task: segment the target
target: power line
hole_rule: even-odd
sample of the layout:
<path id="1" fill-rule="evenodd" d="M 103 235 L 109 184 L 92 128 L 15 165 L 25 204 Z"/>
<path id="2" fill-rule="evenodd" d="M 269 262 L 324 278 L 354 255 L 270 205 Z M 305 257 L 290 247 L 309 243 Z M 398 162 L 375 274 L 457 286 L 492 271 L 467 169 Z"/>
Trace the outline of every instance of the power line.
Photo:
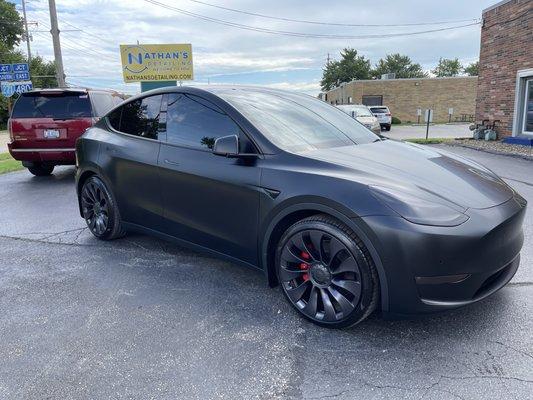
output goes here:
<path id="1" fill-rule="evenodd" d="M 412 26 L 439 25 L 479 21 L 480 20 L 474 18 L 461 20 L 439 21 L 430 22 L 412 23 L 390 24 L 364 24 L 342 23 L 326 22 L 294 19 L 282 17 L 278 17 L 264 14 L 245 11 L 217 5 L 198 0 L 189 0 L 189 1 L 211 7 L 224 10 L 242 14 L 264 18 L 274 20 L 307 24 L 333 26 L 356 27 L 388 27 L 392 26 L 397 27 Z"/>
<path id="2" fill-rule="evenodd" d="M 387 38 L 407 36 L 411 36 L 462 28 L 479 24 L 479 22 L 473 22 L 466 24 L 455 26 L 429 30 L 410 32 L 401 32 L 385 34 L 346 35 L 322 34 L 305 33 L 299 32 L 277 30 L 246 25 L 210 17 L 195 13 L 159 2 L 155 0 L 144 0 L 144 1 L 163 8 L 170 10 L 202 20 L 218 24 L 256 32 L 295 37 L 332 39 L 359 39 L 382 38 Z"/>

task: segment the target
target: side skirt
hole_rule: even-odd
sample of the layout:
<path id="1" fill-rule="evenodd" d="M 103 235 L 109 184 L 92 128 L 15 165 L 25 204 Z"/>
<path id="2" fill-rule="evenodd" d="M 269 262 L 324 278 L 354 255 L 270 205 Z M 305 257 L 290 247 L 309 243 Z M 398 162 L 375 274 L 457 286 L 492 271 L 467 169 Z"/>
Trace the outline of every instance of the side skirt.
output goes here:
<path id="1" fill-rule="evenodd" d="M 234 257 L 182 239 L 139 225 L 122 221 L 123 227 L 128 231 L 142 233 L 150 236 L 154 236 L 192 250 L 209 255 L 210 256 L 257 270 L 262 272 L 263 270 L 258 266 L 239 259 Z"/>

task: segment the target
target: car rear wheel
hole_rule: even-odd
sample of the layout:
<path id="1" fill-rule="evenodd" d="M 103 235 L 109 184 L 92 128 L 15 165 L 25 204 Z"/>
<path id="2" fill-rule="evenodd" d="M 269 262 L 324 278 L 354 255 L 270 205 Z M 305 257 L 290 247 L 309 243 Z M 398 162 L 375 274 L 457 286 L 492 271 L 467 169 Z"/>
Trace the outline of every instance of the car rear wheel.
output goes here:
<path id="1" fill-rule="evenodd" d="M 386 125 L 385 128 L 386 131 L 390 131 L 391 129 L 391 125 Z"/>
<path id="2" fill-rule="evenodd" d="M 121 225 L 120 214 L 115 200 L 112 194 L 103 181 L 98 176 L 92 176 L 84 182 L 81 191 L 81 203 L 83 216 L 92 234 L 99 239 L 106 240 L 111 240 L 119 237 L 124 236 L 125 232 Z"/>
<path id="3" fill-rule="evenodd" d="M 317 215 L 302 220 L 289 227 L 280 240 L 276 254 L 276 267 L 279 281 L 283 291 L 288 300 L 304 317 L 321 326 L 340 328 L 354 325 L 362 321 L 376 309 L 379 297 L 379 286 L 377 273 L 371 257 L 361 240 L 346 226 L 335 219 L 325 215 Z"/>
<path id="4" fill-rule="evenodd" d="M 28 169 L 33 175 L 38 176 L 46 176 L 50 175 L 53 171 L 54 169 L 54 165 L 40 164 L 35 164 L 32 166 L 28 167 Z"/>

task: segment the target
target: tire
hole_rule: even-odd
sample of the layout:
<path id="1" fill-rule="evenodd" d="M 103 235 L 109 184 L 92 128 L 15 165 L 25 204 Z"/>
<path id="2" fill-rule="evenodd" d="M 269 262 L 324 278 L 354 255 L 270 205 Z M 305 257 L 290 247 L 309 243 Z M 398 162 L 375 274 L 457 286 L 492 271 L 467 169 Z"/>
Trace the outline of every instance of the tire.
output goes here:
<path id="1" fill-rule="evenodd" d="M 316 215 L 301 220 L 289 227 L 280 239 L 276 251 L 276 273 L 283 292 L 289 302 L 302 316 L 318 325 L 331 328 L 343 328 L 355 325 L 367 318 L 377 307 L 379 300 L 379 281 L 377 272 L 371 257 L 363 242 L 345 225 L 328 215 Z"/>
<path id="2" fill-rule="evenodd" d="M 52 173 L 54 169 L 54 165 L 38 164 L 36 164 L 28 168 L 29 172 L 33 174 L 35 176 L 48 176 Z"/>
<path id="3" fill-rule="evenodd" d="M 386 125 L 385 128 L 386 131 L 390 131 L 391 129 L 391 125 Z"/>
<path id="4" fill-rule="evenodd" d="M 92 234 L 97 238 L 103 240 L 112 240 L 124 236 L 126 233 L 122 227 L 120 213 L 113 195 L 102 180 L 98 176 L 94 175 L 87 179 L 84 183 L 80 192 L 80 199 L 83 216 Z"/>

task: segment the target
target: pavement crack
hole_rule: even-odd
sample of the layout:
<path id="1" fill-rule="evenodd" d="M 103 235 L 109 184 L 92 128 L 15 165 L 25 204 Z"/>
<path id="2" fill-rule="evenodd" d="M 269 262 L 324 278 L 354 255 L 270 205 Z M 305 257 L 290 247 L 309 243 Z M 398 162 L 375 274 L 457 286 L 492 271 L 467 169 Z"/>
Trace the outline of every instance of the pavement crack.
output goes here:
<path id="1" fill-rule="evenodd" d="M 77 243 L 60 242 L 50 241 L 46 240 L 47 238 L 34 239 L 32 238 L 12 236 L 4 235 L 0 235 L 0 239 L 5 239 L 25 242 L 34 243 L 48 244 L 55 245 L 74 246 L 85 247 L 98 247 L 98 245 L 94 245 Z"/>

